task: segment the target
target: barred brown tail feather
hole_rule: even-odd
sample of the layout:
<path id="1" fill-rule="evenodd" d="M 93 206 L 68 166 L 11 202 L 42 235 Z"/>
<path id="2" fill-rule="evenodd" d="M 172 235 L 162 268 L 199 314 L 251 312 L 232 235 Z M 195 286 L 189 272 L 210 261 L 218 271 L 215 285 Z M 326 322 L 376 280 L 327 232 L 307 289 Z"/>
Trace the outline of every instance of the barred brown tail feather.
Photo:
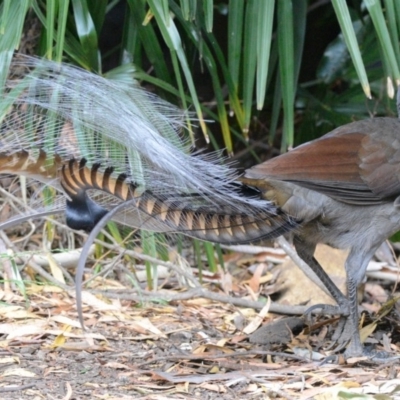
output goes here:
<path id="1" fill-rule="evenodd" d="M 256 216 L 251 213 L 248 215 L 238 214 L 236 210 L 225 207 L 223 211 L 204 205 L 190 205 L 190 196 L 184 196 L 185 202 L 179 201 L 179 194 L 173 199 L 167 197 L 163 198 L 148 191 L 141 193 L 137 186 L 123 173 L 113 177 L 113 168 L 107 167 L 102 171 L 98 163 L 89 168 L 85 159 L 72 159 L 67 163 L 62 165 L 60 172 L 60 183 L 71 200 L 67 204 L 67 220 L 70 226 L 76 229 L 87 229 L 94 226 L 99 219 L 108 211 L 97 204 L 86 195 L 87 190 L 95 189 L 108 193 L 123 201 L 129 201 L 136 198 L 135 207 L 144 215 L 136 224 L 138 228 L 146 228 L 148 220 L 156 219 L 161 225 L 162 231 L 171 232 L 180 232 L 201 239 L 221 243 L 245 243 L 266 238 L 274 238 L 296 227 L 296 222 L 275 208 L 270 207 Z M 256 189 L 249 188 L 249 192 L 254 195 Z M 200 201 L 194 196 L 196 204 Z M 243 193 L 247 190 L 244 186 Z"/>
<path id="2" fill-rule="evenodd" d="M 68 197 L 65 212 L 67 225 L 72 229 L 90 231 L 107 212 L 111 205 L 102 204 L 88 196 L 87 191 L 94 190 L 108 193 L 122 201 L 135 200 L 137 211 L 131 209 L 125 211 L 130 218 L 119 220 L 133 227 L 163 232 L 180 232 L 196 238 L 226 244 L 243 243 L 274 238 L 297 227 L 296 222 L 266 201 L 265 211 L 259 210 L 256 215 L 249 210 L 249 214 L 238 213 L 235 207 L 220 207 L 205 203 L 202 196 L 196 194 L 168 195 L 162 197 L 149 191 L 142 192 L 125 174 L 113 174 L 113 167 L 107 167 L 101 171 L 101 164 L 96 163 L 89 167 L 86 159 L 71 159 L 66 162 L 56 155 L 51 163 L 44 150 L 35 152 L 22 150 L 11 155 L 0 154 L 0 173 L 13 173 L 35 178 L 44 182 L 51 182 L 53 186 L 62 188 Z M 253 196 L 258 195 L 257 189 L 248 187 L 239 182 L 235 185 L 245 194 Z"/>
<path id="3" fill-rule="evenodd" d="M 76 229 L 90 230 L 103 215 L 119 201 L 135 200 L 122 215 L 114 217 L 132 227 L 162 232 L 181 232 L 194 237 L 226 243 L 246 242 L 266 237 L 274 237 L 295 227 L 296 223 L 271 203 L 263 199 L 258 190 L 237 182 L 238 173 L 223 162 L 218 155 L 188 154 L 190 144 L 181 139 L 191 116 L 142 89 L 135 83 L 113 81 L 67 65 L 21 56 L 13 63 L 29 73 L 17 80 L 8 81 L 3 102 L 9 106 L 9 112 L 2 116 L 0 128 L 0 173 L 12 173 L 34 178 L 65 193 L 67 198 L 66 211 L 68 224 Z M 39 213 L 46 212 L 46 206 L 43 202 Z M 92 190 L 102 193 L 91 195 Z"/>

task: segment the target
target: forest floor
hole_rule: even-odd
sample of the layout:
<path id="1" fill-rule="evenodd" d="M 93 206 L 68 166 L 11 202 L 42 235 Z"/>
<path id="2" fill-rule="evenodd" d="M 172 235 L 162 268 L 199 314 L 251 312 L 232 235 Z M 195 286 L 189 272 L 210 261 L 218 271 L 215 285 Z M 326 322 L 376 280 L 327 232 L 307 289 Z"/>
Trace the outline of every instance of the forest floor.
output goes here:
<path id="1" fill-rule="evenodd" d="M 120 256 L 106 274 L 95 274 L 96 269 L 88 268 L 85 272 L 86 285 L 82 295 L 84 332 L 78 320 L 75 292 L 72 282 L 66 283 L 75 271 L 65 260 L 66 253 L 50 256 L 44 252 L 16 253 L 12 235 L 1 233 L 0 244 L 5 248 L 13 247 L 2 260 L 4 281 L 0 291 L 1 304 L 0 311 L 0 399 L 270 399 L 387 399 L 400 398 L 400 363 L 395 360 L 384 360 L 377 364 L 366 358 L 325 358 L 335 353 L 328 350 L 332 332 L 337 325 L 338 317 L 318 316 L 305 321 L 303 317 L 277 313 L 276 301 L 280 302 L 284 314 L 298 313 L 312 304 L 330 302 L 329 298 L 304 277 L 281 250 L 273 247 L 250 247 L 232 248 L 225 258 L 225 270 L 215 273 L 203 272 L 200 287 L 198 271 L 180 258 L 175 258 L 175 262 L 158 264 L 158 291 L 147 291 L 145 265 L 135 264 L 135 285 L 126 277 L 128 260 Z M 394 283 L 399 276 L 387 253 L 371 266 L 371 277 L 364 288 L 362 304 L 362 336 L 367 345 L 399 354 L 400 326 L 396 300 L 399 294 Z M 344 284 L 343 260 L 346 254 L 321 246 L 317 256 L 339 286 Z M 41 271 L 46 271 L 61 284 L 37 282 Z M 18 271 L 24 277 L 21 281 L 5 279 L 19 265 Z M 70 252 L 73 260 L 77 252 Z"/>

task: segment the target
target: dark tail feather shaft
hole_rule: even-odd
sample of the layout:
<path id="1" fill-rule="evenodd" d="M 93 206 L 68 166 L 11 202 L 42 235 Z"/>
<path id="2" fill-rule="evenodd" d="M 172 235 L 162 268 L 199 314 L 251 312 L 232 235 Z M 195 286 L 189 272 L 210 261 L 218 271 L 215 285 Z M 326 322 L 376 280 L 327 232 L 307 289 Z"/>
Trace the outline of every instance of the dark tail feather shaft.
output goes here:
<path id="1" fill-rule="evenodd" d="M 203 204 L 203 198 L 195 195 L 191 195 L 161 198 L 148 191 L 141 193 L 139 188 L 131 182 L 125 174 L 114 176 L 112 168 L 106 168 L 103 172 L 98 164 L 90 168 L 86 166 L 86 160 L 71 160 L 61 168 L 61 184 L 71 200 L 67 205 L 67 220 L 72 228 L 88 230 L 88 227 L 93 227 L 105 214 L 107 210 L 100 206 L 87 196 L 87 191 L 93 189 L 99 190 L 110 194 L 123 201 L 137 199 L 134 203 L 136 211 L 125 214 L 125 223 L 140 228 L 157 230 L 154 226 L 154 219 L 159 225 L 158 230 L 166 232 L 180 232 L 204 240 L 227 244 L 252 242 L 257 240 L 274 238 L 293 229 L 297 226 L 294 220 L 269 203 L 265 201 L 265 210 L 258 210 L 257 216 L 251 212 L 247 215 L 238 213 L 234 208 L 224 207 L 223 211 Z M 260 196 L 260 191 L 237 182 L 238 187 L 244 195 Z"/>

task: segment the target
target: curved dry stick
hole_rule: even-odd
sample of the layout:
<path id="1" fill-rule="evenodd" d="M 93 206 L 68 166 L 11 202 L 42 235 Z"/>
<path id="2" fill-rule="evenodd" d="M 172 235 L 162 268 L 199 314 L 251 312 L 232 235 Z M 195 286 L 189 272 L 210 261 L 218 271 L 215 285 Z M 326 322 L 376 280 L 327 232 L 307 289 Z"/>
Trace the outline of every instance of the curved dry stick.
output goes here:
<path id="1" fill-rule="evenodd" d="M 83 330 L 85 330 L 84 325 L 83 319 L 82 304 L 82 296 L 81 287 L 83 282 L 83 278 L 84 268 L 87 260 L 91 245 L 93 244 L 97 236 L 106 224 L 108 222 L 112 219 L 115 214 L 132 205 L 135 205 L 137 199 L 133 199 L 122 203 L 118 205 L 111 210 L 106 213 L 96 224 L 89 234 L 85 243 L 82 249 L 77 266 L 75 279 L 76 301 L 76 305 L 78 314 L 78 318 L 80 323 Z"/>
<path id="2" fill-rule="evenodd" d="M 51 210 L 49 211 L 45 211 L 39 212 L 32 214 L 23 216 L 1 223 L 0 224 L 0 230 L 4 230 L 31 219 L 37 219 L 49 216 L 54 215 L 65 213 L 65 210 Z"/>

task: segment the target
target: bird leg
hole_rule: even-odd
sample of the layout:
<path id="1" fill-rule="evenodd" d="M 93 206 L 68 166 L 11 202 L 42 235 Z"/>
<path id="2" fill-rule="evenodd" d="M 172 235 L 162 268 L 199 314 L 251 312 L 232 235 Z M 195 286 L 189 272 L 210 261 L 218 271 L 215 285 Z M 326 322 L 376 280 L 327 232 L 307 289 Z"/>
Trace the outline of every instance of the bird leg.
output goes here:
<path id="1" fill-rule="evenodd" d="M 329 293 L 338 304 L 338 308 L 335 308 L 337 313 L 343 315 L 349 315 L 349 303 L 347 298 L 343 294 L 318 262 L 313 256 L 316 246 L 304 242 L 297 236 L 295 236 L 293 242 L 298 255 L 307 263 L 323 284 L 325 286 Z M 328 314 L 333 308 L 331 305 L 319 304 L 311 307 L 307 312 L 308 313 L 317 308 L 325 310 Z"/>
<path id="2" fill-rule="evenodd" d="M 318 276 L 327 288 L 338 304 L 338 308 L 342 313 L 337 327 L 332 337 L 332 344 L 328 349 L 335 347 L 333 351 L 338 352 L 346 347 L 344 354 L 346 358 L 362 356 L 367 356 L 378 363 L 384 360 L 395 359 L 388 353 L 381 351 L 378 352 L 366 350 L 361 342 L 359 328 L 358 300 L 357 291 L 358 287 L 362 281 L 368 264 L 377 247 L 365 252 L 361 252 L 355 249 L 352 249 L 346 261 L 347 285 L 347 299 L 341 292 L 325 272 L 317 261 L 310 255 L 311 251 L 298 239 L 296 249 L 301 257 L 306 261 Z M 319 304 L 310 308 L 320 307 Z M 325 309 L 326 305 L 321 306 Z"/>
<path id="3" fill-rule="evenodd" d="M 342 334 L 338 341 L 343 343 L 350 340 L 348 347 L 346 348 L 345 355 L 348 356 L 357 356 L 363 354 L 364 349 L 360 339 L 360 335 L 358 325 L 359 318 L 358 313 L 358 304 L 357 293 L 358 283 L 356 279 L 352 276 L 348 274 L 347 281 L 348 301 L 349 299 L 350 312 L 347 318 L 347 320 L 343 328 Z"/>
<path id="4" fill-rule="evenodd" d="M 340 335 L 337 339 L 337 341 L 342 348 L 348 343 L 347 347 L 344 353 L 346 357 L 366 356 L 374 358 L 377 360 L 382 359 L 387 359 L 391 357 L 387 352 L 378 352 L 366 350 L 361 342 L 359 328 L 358 302 L 357 295 L 357 288 L 361 283 L 365 274 L 367 266 L 369 262 L 379 245 L 379 243 L 368 250 L 361 250 L 356 248 L 352 248 L 345 264 L 347 276 L 347 292 L 349 308 L 349 313 L 343 326 Z"/>
<path id="5" fill-rule="evenodd" d="M 338 305 L 337 307 L 324 304 L 318 304 L 311 307 L 307 310 L 306 314 L 310 313 L 317 308 L 321 309 L 325 312 L 331 314 L 337 313 L 341 315 L 338 326 L 335 331 L 332 337 L 332 344 L 330 348 L 336 345 L 335 351 L 340 351 L 350 342 L 349 346 L 345 353 L 348 355 L 360 354 L 363 348 L 360 339 L 358 328 L 358 316 L 357 293 L 358 281 L 348 272 L 347 286 L 348 298 L 343 294 L 318 262 L 313 256 L 315 250 L 315 246 L 308 245 L 299 238 L 295 236 L 294 243 L 295 247 L 298 254 L 311 268 L 325 286 Z"/>
<path id="6" fill-rule="evenodd" d="M 367 251 L 363 251 L 355 248 L 351 249 L 350 253 L 346 261 L 345 265 L 347 277 L 347 295 L 349 307 L 349 313 L 339 338 L 337 339 L 340 345 L 349 342 L 345 352 L 346 357 L 360 356 L 365 354 L 364 348 L 361 342 L 359 330 L 358 326 L 359 322 L 358 309 L 357 288 L 361 283 L 365 274 L 367 266 L 375 251 L 378 246 L 372 248 Z"/>

